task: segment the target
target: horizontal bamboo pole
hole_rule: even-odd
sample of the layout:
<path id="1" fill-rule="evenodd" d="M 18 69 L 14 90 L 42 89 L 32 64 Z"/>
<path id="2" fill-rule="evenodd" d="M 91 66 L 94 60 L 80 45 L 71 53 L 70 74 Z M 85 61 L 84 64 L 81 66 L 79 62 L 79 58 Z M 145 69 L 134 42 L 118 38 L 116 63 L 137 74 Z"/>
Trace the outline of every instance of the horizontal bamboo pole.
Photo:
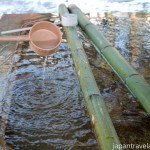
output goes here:
<path id="1" fill-rule="evenodd" d="M 31 29 L 33 27 L 27 27 L 25 28 L 13 29 L 11 30 L 3 31 L 2 30 L 1 35 L 14 33 L 23 31 L 27 31 Z"/>
<path id="2" fill-rule="evenodd" d="M 98 143 L 101 148 L 101 150 L 112 150 L 114 144 L 120 144 L 118 137 L 111 120 L 105 104 L 103 99 L 98 88 L 90 67 L 87 57 L 79 39 L 78 36 L 77 32 L 75 27 L 64 27 L 64 28 L 71 51 L 74 62 L 78 76 L 83 93 L 86 103 L 89 114 L 94 128 Z M 69 13 L 68 10 L 64 4 L 59 5 L 59 11 L 61 17 L 65 14 Z"/>
<path id="3" fill-rule="evenodd" d="M 137 99 L 138 101 L 149 114 L 150 114 L 150 86 L 138 72 L 130 66 L 130 65 L 116 49 L 110 45 L 110 44 L 101 33 L 94 24 L 91 23 L 88 19 L 77 6 L 72 4 L 68 8 L 72 13 L 77 14 L 78 18 L 78 22 L 80 26 L 87 35 L 91 40 L 97 48 L 98 50 L 104 58 L 114 71 L 120 78 L 123 82 L 124 84 L 129 90 Z"/>

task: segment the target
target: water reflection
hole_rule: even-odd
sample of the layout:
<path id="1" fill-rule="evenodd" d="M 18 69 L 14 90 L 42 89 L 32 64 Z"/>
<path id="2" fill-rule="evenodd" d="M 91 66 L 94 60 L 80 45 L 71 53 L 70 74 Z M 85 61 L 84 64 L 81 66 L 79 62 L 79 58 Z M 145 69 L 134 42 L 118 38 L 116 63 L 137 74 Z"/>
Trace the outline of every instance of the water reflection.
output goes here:
<path id="1" fill-rule="evenodd" d="M 90 124 L 89 119 L 86 114 L 86 109 L 85 105 L 77 77 L 75 71 L 72 67 L 72 59 L 70 56 L 70 52 L 66 43 L 62 43 L 60 51 L 46 58 L 44 58 L 34 54 L 30 49 L 23 49 L 21 53 L 16 53 L 14 57 L 18 57 L 20 58 L 14 65 L 13 69 L 16 77 L 13 83 L 14 86 L 12 92 L 12 102 L 9 115 L 9 121 L 6 133 L 6 139 L 8 144 L 12 145 L 17 149 L 43 149 L 44 146 L 46 150 L 47 149 L 68 149 L 74 147 L 75 143 L 83 140 L 85 144 L 90 138 L 94 141 L 89 144 L 89 146 L 94 146 L 96 142 L 93 135 Z"/>
<path id="2" fill-rule="evenodd" d="M 149 16 L 150 15 L 145 13 L 131 12 L 127 13 L 123 12 L 115 12 L 111 13 L 97 13 L 97 17 L 92 17 L 88 15 L 92 22 L 97 25 L 106 38 L 108 39 L 113 46 L 117 48 L 122 55 L 123 55 L 125 59 L 129 61 L 134 68 L 139 69 L 140 69 L 140 60 L 142 59 L 142 55 L 145 55 L 150 53 L 149 48 L 149 42 L 145 42 L 149 40 L 149 34 L 150 28 L 148 20 Z M 144 47 L 144 52 L 143 50 Z"/>

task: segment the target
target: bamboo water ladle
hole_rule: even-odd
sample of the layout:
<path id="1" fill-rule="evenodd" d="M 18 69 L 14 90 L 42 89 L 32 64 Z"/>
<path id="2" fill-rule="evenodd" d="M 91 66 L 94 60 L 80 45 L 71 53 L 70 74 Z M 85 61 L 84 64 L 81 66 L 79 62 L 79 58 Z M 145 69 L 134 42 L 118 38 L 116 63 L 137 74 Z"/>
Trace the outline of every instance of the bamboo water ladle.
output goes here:
<path id="1" fill-rule="evenodd" d="M 5 41 L 29 41 L 29 44 L 33 51 L 41 55 L 46 56 L 47 56 L 56 52 L 61 42 L 62 38 L 62 34 L 59 28 L 53 23 L 46 21 L 42 21 L 35 24 L 31 27 L 29 28 L 17 29 L 9 31 L 5 31 L 1 32 L 1 34 L 5 34 L 22 31 L 29 30 L 30 30 L 28 35 L 12 36 L 0 36 L 0 42 Z"/>

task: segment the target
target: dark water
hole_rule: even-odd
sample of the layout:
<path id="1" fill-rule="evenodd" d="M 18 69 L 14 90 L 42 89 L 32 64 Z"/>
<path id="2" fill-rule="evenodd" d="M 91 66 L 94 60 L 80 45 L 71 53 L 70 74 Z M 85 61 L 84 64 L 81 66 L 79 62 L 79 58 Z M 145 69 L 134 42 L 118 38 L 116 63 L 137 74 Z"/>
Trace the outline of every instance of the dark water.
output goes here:
<path id="1" fill-rule="evenodd" d="M 86 113 L 86 109 L 84 100 L 81 91 L 75 70 L 72 65 L 73 65 L 72 59 L 66 43 L 62 43 L 60 47 L 59 52 L 48 57 L 46 63 L 44 64 L 44 58 L 35 54 L 35 53 L 30 50 L 26 51 L 26 49 L 18 48 L 23 52 L 15 54 L 20 56 L 14 56 L 20 58 L 14 64 L 13 72 L 16 77 L 16 79 L 11 83 L 15 85 L 12 92 L 12 101 L 9 118 L 9 122 L 8 127 L 6 133 L 6 138 L 9 144 L 14 145 L 15 149 L 60 149 L 71 149 L 79 141 L 83 140 L 91 145 L 95 144 L 96 142 L 90 126 L 89 119 Z"/>
<path id="2" fill-rule="evenodd" d="M 27 48 L 27 44 L 20 44 L 12 62 L 12 69 L 11 73 L 14 78 L 10 81 L 10 85 L 13 85 L 11 101 L 11 105 L 5 139 L 10 147 L 11 146 L 16 150 L 34 150 L 73 149 L 96 149 L 97 147 L 96 140 L 90 122 L 86 108 L 86 106 L 75 70 L 67 42 L 63 41 L 58 52 L 46 58 L 33 53 L 30 48 Z M 119 79 L 96 51 L 90 41 L 79 31 L 79 36 L 85 49 L 93 72 L 100 90 L 107 104 L 112 119 L 120 139 L 121 143 L 139 143 L 141 144 L 148 143 L 150 138 L 150 119 L 146 112 L 140 107 L 136 100 L 126 89 Z M 95 18 L 91 18 L 91 21 L 95 23 L 106 37 L 120 52 L 134 68 L 144 76 L 148 83 L 150 83 L 150 40 L 150 25 L 149 18 L 150 14 L 142 13 L 125 13 L 118 17 L 118 14 L 104 13 L 105 14 L 100 14 Z"/>

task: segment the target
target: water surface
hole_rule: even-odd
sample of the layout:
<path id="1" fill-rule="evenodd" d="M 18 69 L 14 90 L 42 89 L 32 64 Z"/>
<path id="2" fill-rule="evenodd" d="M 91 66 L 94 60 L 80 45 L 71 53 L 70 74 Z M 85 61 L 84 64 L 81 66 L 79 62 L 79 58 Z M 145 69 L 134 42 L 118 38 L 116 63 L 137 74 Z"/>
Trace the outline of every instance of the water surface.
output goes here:
<path id="1" fill-rule="evenodd" d="M 10 110 L 8 116 L 8 123 L 5 137 L 7 144 L 17 150 L 42 149 L 47 150 L 52 149 L 97 149 L 97 144 L 87 111 L 86 106 L 79 83 L 69 47 L 64 35 L 63 39 L 58 52 L 45 58 L 36 54 L 28 47 L 28 43 L 20 43 L 11 61 L 10 66 L 9 73 L 7 77 L 8 83 L 5 88 L 7 89 L 4 97 L 2 105 L 6 106 L 10 104 Z M 90 41 L 89 41 L 79 29 L 78 33 L 87 55 L 94 75 L 99 88 L 108 107 L 112 119 L 120 139 L 121 143 L 135 143 L 144 144 L 149 142 L 150 132 L 150 119 L 148 115 L 136 101 L 136 100 L 120 81 L 120 80 L 97 52 Z M 149 21 L 150 15 L 147 8 L 144 12 L 120 12 L 116 11 L 110 12 L 97 12 L 93 18 L 93 13 L 88 13 L 91 20 L 111 43 L 138 72 L 142 74 L 148 83 L 150 83 L 150 33 L 150 23 Z M 22 1 L 26 4 L 22 12 L 19 1 L 11 1 L 11 3 L 16 3 L 15 9 L 10 9 L 10 13 L 17 9 L 17 13 L 26 12 L 37 11 L 36 6 L 41 8 L 42 12 L 48 11 L 50 7 L 46 7 L 46 1 L 39 1 L 39 3 L 35 3 L 32 1 Z M 137 6 L 137 11 L 141 11 L 145 8 L 150 4 L 146 1 L 138 2 L 132 1 L 123 2 L 115 0 L 115 2 L 107 1 L 110 4 L 116 4 L 119 6 L 129 6 L 130 5 Z M 8 1 L 3 1 L 2 5 L 6 4 L 8 7 Z M 55 3 L 51 1 L 51 8 L 56 8 L 53 4 Z M 102 1 L 101 5 L 105 3 L 106 1 Z M 8 12 L 9 8 L 4 12 Z M 1 81 L 1 88 L 3 85 Z"/>

